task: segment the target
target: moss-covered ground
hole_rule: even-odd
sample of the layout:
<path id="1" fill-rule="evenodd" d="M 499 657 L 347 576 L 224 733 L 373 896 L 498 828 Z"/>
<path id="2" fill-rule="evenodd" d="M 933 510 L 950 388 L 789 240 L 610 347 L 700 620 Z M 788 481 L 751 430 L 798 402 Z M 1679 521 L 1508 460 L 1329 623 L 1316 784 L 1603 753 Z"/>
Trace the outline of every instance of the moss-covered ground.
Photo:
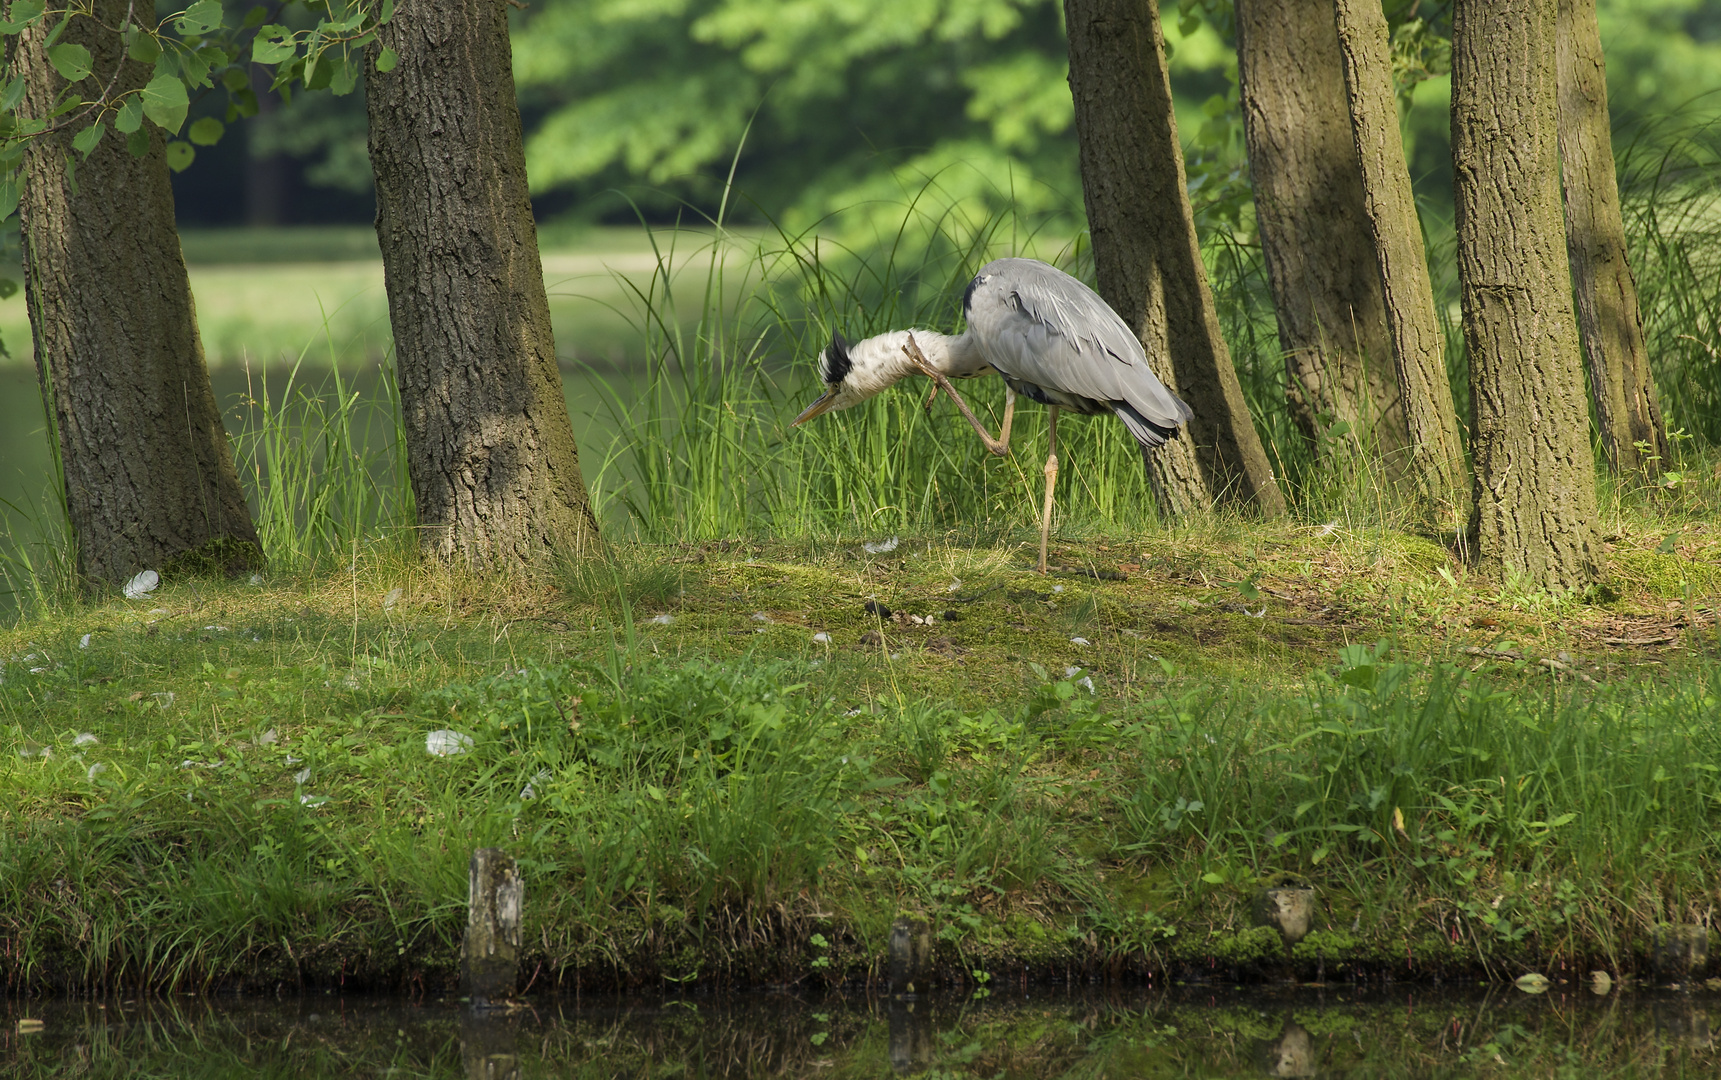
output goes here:
<path id="1" fill-rule="evenodd" d="M 1721 895 L 1721 664 L 1721 528 L 1646 518 L 1609 536 L 1611 579 L 1587 596 L 1536 593 L 1477 574 L 1436 542 L 1378 530 L 1217 518 L 1192 528 L 1055 543 L 1050 576 L 1033 574 L 1030 546 L 956 535 L 630 546 L 527 582 L 484 580 L 424 567 L 382 546 L 335 570 L 241 581 L 171 578 L 147 598 L 93 597 L 33 611 L 0 637 L 0 986 L 27 988 L 357 986 L 445 988 L 456 968 L 471 849 L 496 844 L 518 857 L 527 885 L 524 987 L 853 982 L 881 977 L 890 923 L 905 913 L 931 920 L 943 979 L 1383 974 L 1649 973 L 1659 925 L 1707 921 Z M 1313 933 L 1292 948 L 1250 918 L 1261 885 L 1290 879 L 1317 889 Z M 459 753 L 426 752 L 437 730 Z"/>

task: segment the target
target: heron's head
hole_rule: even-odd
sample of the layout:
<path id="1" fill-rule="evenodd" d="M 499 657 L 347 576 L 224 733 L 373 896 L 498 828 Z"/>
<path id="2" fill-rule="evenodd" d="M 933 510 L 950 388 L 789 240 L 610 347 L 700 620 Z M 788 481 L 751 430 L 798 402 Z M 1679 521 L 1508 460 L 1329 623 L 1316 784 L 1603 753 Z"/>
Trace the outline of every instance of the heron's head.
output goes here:
<path id="1" fill-rule="evenodd" d="M 820 377 L 826 388 L 825 393 L 795 419 L 790 426 L 797 426 L 826 412 L 848 408 L 876 394 L 883 387 L 867 388 L 854 378 L 857 368 L 848 343 L 840 333 L 834 334 L 831 344 L 820 353 L 818 362 Z"/>

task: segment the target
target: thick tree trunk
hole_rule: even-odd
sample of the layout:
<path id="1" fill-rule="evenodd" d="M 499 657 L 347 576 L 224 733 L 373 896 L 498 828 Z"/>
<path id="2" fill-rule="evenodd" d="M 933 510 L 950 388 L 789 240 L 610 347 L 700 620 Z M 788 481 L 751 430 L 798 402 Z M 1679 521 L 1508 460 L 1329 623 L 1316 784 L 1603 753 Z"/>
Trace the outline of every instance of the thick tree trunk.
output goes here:
<path id="1" fill-rule="evenodd" d="M 1423 505 L 1424 522 L 1459 538 L 1467 532 L 1471 499 L 1464 489 L 1463 450 L 1445 364 L 1444 341 L 1435 306 L 1421 227 L 1416 208 L 1400 129 L 1391 73 L 1388 28 L 1378 0 L 1336 0 L 1335 15 L 1353 139 L 1361 172 L 1365 211 L 1384 297 L 1385 314 L 1409 442 L 1406 473 Z"/>
<path id="2" fill-rule="evenodd" d="M 1360 166 L 1346 101 L 1344 69 L 1334 21 L 1334 0 L 1239 0 L 1235 5 L 1243 117 L 1257 217 L 1289 380 L 1288 395 L 1293 419 L 1312 442 L 1333 421 L 1345 422 L 1364 446 L 1395 464 L 1408 446 L 1373 240 L 1365 210 Z"/>
<path id="3" fill-rule="evenodd" d="M 1626 476 L 1652 475 L 1667 452 L 1667 438 L 1647 356 L 1634 277 L 1629 266 L 1611 140 L 1604 61 L 1594 0 L 1558 0 L 1558 127 L 1566 216 L 1566 239 L 1582 346 L 1603 445 L 1615 474 Z"/>
<path id="4" fill-rule="evenodd" d="M 1463 324 L 1471 371 L 1477 550 L 1482 557 L 1540 587 L 1580 587 L 1600 576 L 1603 558 L 1596 517 L 1594 465 L 1588 435 L 1588 414 L 1561 220 L 1555 72 L 1555 0 L 1457 0 L 1453 9 L 1453 88 L 1452 129 Z"/>
<path id="5" fill-rule="evenodd" d="M 1216 308 L 1199 252 L 1172 103 L 1156 0 L 1066 0 L 1065 9 L 1084 193 L 1102 297 L 1137 331 L 1162 380 L 1192 406 L 1196 418 L 1154 456 L 1155 485 L 1174 511 L 1204 504 L 1215 498 L 1253 506 L 1266 515 L 1282 513 L 1286 505 L 1251 419 L 1218 323 Z"/>
<path id="6" fill-rule="evenodd" d="M 406 0 L 371 47 L 366 89 L 377 203 L 376 227 L 383 256 L 422 551 L 440 559 L 495 569 L 521 568 L 554 551 L 583 553 L 598 537 L 561 386 L 528 189 L 512 72 L 505 0 Z M 395 49 L 399 64 L 387 74 L 373 70 L 381 47 Z"/>
<path id="7" fill-rule="evenodd" d="M 149 123 L 149 153 L 134 159 L 123 136 L 109 131 L 85 161 L 71 149 L 71 138 L 88 120 L 33 140 L 26 151 L 20 210 L 26 289 L 37 368 L 55 420 L 79 571 L 88 579 L 117 583 L 144 569 L 239 572 L 262 565 L 261 552 L 209 381 L 177 231 L 162 132 Z M 126 59 L 118 30 L 128 10 L 124 0 L 95 0 L 95 16 L 73 15 L 58 41 L 87 46 L 95 63 L 91 84 L 105 83 L 122 63 L 113 93 L 140 87 L 152 76 L 150 67 Z M 27 87 L 19 114 L 43 117 L 65 84 L 43 52 L 52 18 L 15 38 L 9 52 Z"/>

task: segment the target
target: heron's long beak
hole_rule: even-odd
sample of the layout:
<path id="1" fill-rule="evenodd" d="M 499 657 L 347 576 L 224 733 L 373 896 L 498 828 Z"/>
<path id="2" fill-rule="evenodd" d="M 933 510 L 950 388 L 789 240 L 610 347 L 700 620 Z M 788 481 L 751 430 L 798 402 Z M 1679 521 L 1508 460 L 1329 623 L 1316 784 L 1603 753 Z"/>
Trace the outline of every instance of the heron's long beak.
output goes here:
<path id="1" fill-rule="evenodd" d="M 838 396 L 837 388 L 831 388 L 821 397 L 813 403 L 792 422 L 791 426 L 797 426 L 824 413 L 832 408 Z"/>

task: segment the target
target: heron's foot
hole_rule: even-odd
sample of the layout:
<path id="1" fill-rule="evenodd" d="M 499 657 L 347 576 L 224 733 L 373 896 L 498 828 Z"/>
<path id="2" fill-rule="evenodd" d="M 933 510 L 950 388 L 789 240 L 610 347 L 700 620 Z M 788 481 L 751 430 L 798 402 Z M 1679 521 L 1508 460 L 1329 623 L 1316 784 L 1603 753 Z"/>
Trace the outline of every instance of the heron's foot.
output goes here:
<path id="1" fill-rule="evenodd" d="M 935 383 L 935 397 L 937 388 L 948 387 L 948 381 L 942 374 L 932 367 L 914 340 L 912 334 L 909 334 L 906 342 L 902 347 L 903 351 L 918 369 Z"/>

